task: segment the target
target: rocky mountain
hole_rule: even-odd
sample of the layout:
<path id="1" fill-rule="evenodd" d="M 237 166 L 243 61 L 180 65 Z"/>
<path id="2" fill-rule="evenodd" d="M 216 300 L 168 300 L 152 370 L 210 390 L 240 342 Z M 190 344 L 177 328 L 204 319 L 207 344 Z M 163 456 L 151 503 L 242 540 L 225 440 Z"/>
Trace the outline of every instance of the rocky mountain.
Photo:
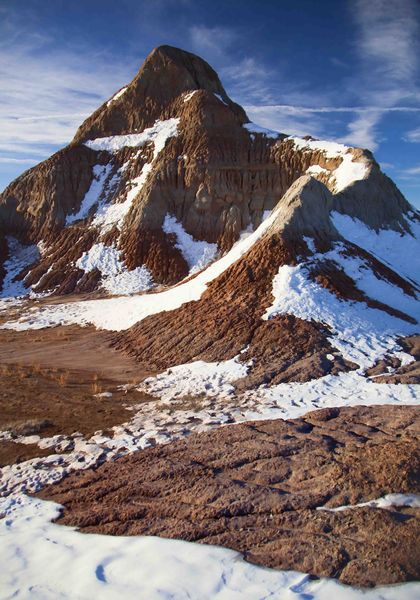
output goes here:
<path id="1" fill-rule="evenodd" d="M 0 255 L 3 265 L 3 296 L 9 288 L 57 295 L 92 292 L 118 296 L 150 291 L 145 295 L 128 298 L 125 304 L 78 303 L 49 311 L 45 324 L 67 322 L 90 323 L 117 331 L 113 345 L 131 354 L 146 367 L 161 370 L 192 361 L 238 360 L 248 365 L 242 387 L 310 378 L 372 364 L 392 348 L 397 337 L 416 333 L 418 280 L 415 261 L 420 219 L 392 181 L 381 171 L 370 151 L 271 131 L 250 122 L 244 110 L 229 98 L 214 70 L 198 56 L 164 45 L 152 51 L 132 82 L 97 109 L 79 128 L 71 144 L 11 183 L 0 197 Z"/>
<path id="2" fill-rule="evenodd" d="M 131 83 L 120 90 L 83 123 L 70 144 L 11 183 L 0 198 L 0 516 L 5 584 L 10 597 L 87 597 L 143 597 L 286 597 L 388 599 L 418 597 L 419 559 L 419 407 L 420 355 L 420 218 L 367 150 L 270 131 L 250 122 L 243 109 L 229 99 L 215 71 L 199 57 L 165 45 L 153 51 Z M 109 587 L 121 578 L 121 595 Z"/>
<path id="3" fill-rule="evenodd" d="M 37 244 L 41 254 L 25 275 L 25 284 L 36 291 L 53 293 L 88 292 L 101 287 L 111 293 L 140 291 L 159 284 L 174 284 L 231 248 L 243 231 L 259 225 L 265 212 L 271 210 L 298 177 L 308 174 L 325 184 L 334 195 L 335 210 L 358 218 L 374 229 L 384 227 L 400 231 L 408 228 L 404 217 L 411 209 L 396 187 L 381 171 L 369 152 L 340 145 L 290 137 L 265 130 L 252 124 L 242 108 L 229 99 L 215 71 L 196 55 L 163 45 L 151 53 L 131 83 L 119 91 L 81 125 L 70 145 L 25 173 L 9 185 L 0 197 L 0 228 L 4 236 L 13 236 L 24 244 Z M 180 248 L 182 235 L 192 246 L 194 241 L 204 242 L 188 253 Z M 3 240 L 2 259 L 6 256 Z"/>

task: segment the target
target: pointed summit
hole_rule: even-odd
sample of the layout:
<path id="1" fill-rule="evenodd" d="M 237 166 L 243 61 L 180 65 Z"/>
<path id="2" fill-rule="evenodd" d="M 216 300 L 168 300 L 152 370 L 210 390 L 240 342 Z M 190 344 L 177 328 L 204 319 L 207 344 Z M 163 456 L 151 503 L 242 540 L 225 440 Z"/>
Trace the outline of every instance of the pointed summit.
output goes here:
<path id="1" fill-rule="evenodd" d="M 200 90 L 219 96 L 224 103 L 230 106 L 243 122 L 248 120 L 242 108 L 231 101 L 223 87 L 216 72 L 207 62 L 194 54 L 168 45 L 164 45 L 154 49 L 148 56 L 140 69 L 130 84 L 118 92 L 94 112 L 79 128 L 72 143 L 79 143 L 93 138 L 130 133 L 152 126 L 157 118 L 173 118 L 177 110 L 180 96 L 185 93 Z"/>

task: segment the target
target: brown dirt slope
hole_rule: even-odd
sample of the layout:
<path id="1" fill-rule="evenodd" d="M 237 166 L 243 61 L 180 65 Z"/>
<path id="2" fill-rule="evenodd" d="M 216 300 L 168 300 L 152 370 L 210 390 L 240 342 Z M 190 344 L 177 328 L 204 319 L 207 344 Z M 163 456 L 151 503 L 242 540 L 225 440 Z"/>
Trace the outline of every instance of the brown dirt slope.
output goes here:
<path id="1" fill-rule="evenodd" d="M 210 284 L 200 300 L 188 303 L 175 310 L 160 313 L 147 318 L 128 330 L 114 335 L 115 348 L 125 351 L 136 358 L 141 368 L 149 367 L 160 371 L 173 365 L 198 360 L 214 361 L 230 359 L 249 346 L 243 360 L 255 359 L 246 383 L 251 386 L 262 380 L 276 382 L 293 380 L 304 381 L 332 372 L 336 373 L 349 367 L 327 340 L 328 331 L 321 325 L 304 321 L 291 316 L 279 316 L 267 322 L 260 319 L 272 300 L 272 281 L 280 265 L 295 264 L 297 255 L 307 252 L 306 244 L 286 241 L 281 234 L 274 232 L 259 242 L 246 255 Z M 327 354 L 334 356 L 334 360 L 327 360 Z"/>
<path id="2" fill-rule="evenodd" d="M 293 569 L 321 576 L 335 577 L 344 583 L 363 586 L 395 583 L 420 578 L 419 511 L 414 509 L 387 510 L 371 508 L 361 508 L 334 513 L 315 509 L 324 505 L 331 507 L 371 500 L 389 493 L 420 492 L 419 466 L 420 408 L 379 406 L 374 408 L 360 407 L 321 410 L 291 421 L 280 420 L 234 425 L 195 435 L 168 445 L 149 449 L 100 467 L 95 471 L 75 473 L 58 484 L 42 490 L 41 496 L 64 504 L 64 514 L 58 522 L 79 527 L 82 531 L 121 535 L 156 535 L 224 546 L 238 550 L 251 562 L 280 569 Z"/>

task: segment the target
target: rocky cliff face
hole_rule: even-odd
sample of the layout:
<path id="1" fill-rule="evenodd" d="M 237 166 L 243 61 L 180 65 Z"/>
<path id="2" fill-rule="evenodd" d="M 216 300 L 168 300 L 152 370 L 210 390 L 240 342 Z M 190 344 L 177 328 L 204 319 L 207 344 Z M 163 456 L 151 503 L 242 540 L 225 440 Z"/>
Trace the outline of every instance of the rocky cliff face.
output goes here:
<path id="1" fill-rule="evenodd" d="M 131 83 L 117 93 L 82 124 L 71 144 L 11 183 L 0 197 L 0 231 L 26 244 L 43 244 L 40 259 L 22 271 L 26 285 L 38 291 L 61 293 L 93 291 L 98 288 L 116 294 L 140 291 L 159 284 L 174 284 L 230 249 L 242 232 L 260 224 L 266 211 L 273 209 L 295 181 L 303 175 L 310 175 L 326 185 L 331 194 L 328 208 L 358 218 L 374 229 L 389 228 L 399 231 L 410 229 L 405 219 L 411 208 L 396 187 L 381 171 L 369 152 L 311 139 L 299 139 L 265 130 L 250 123 L 243 109 L 228 97 L 215 71 L 198 56 L 163 45 L 151 53 Z M 299 230 L 299 218 L 292 219 Z"/>

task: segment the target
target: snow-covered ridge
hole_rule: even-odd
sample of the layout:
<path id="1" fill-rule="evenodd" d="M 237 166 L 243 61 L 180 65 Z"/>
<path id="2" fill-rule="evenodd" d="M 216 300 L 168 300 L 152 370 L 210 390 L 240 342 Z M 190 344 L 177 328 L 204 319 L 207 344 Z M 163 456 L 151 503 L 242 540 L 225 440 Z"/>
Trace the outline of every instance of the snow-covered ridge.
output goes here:
<path id="1" fill-rule="evenodd" d="M 125 93 L 128 88 L 128 86 L 124 87 L 112 96 L 110 99 L 107 103 L 107 107 L 108 107 L 114 102 L 118 99 Z"/>
<path id="2" fill-rule="evenodd" d="M 157 120 L 153 126 L 144 130 L 143 132 L 124 135 L 118 135 L 94 139 L 85 142 L 84 145 L 94 150 L 101 151 L 106 151 L 111 153 L 116 152 L 126 147 L 139 147 L 144 145 L 149 142 L 154 142 L 154 153 L 153 158 L 156 158 L 158 154 L 164 147 L 169 138 L 177 135 L 180 118 L 172 118 L 163 121 Z"/>
<path id="3" fill-rule="evenodd" d="M 318 165 L 313 165 L 308 168 L 306 173 L 315 176 L 321 174 L 325 174 L 329 176 L 329 181 L 333 192 L 337 194 L 356 181 L 362 180 L 368 175 L 369 169 L 369 165 L 367 159 L 361 157 L 355 162 L 351 147 L 339 143 L 330 141 L 314 140 L 291 136 L 288 136 L 285 140 L 293 142 L 295 148 L 302 151 L 321 151 L 326 159 L 338 158 L 342 159 L 340 164 L 335 170 L 330 170 L 323 168 Z M 243 125 L 254 138 L 256 134 L 262 134 L 269 138 L 276 139 L 281 135 L 279 132 L 268 129 L 251 122 Z"/>
<path id="4" fill-rule="evenodd" d="M 285 139 L 288 141 L 292 141 L 296 149 L 307 151 L 319 151 L 323 152 L 326 158 L 335 158 L 346 155 L 350 147 L 340 143 L 325 140 L 307 139 L 294 136 L 289 136 Z"/>
<path id="5" fill-rule="evenodd" d="M 180 250 L 188 265 L 190 270 L 190 275 L 199 271 L 207 267 L 215 258 L 218 251 L 217 244 L 212 244 L 205 241 L 196 240 L 189 234 L 185 230 L 182 225 L 174 216 L 167 214 L 164 221 L 162 228 L 165 233 L 174 234 L 177 239 L 175 246 Z"/>
<path id="6" fill-rule="evenodd" d="M 310 174 L 329 173 L 332 186 L 335 193 L 340 192 L 356 181 L 364 179 L 368 175 L 369 165 L 367 159 L 361 157 L 355 162 L 351 147 L 336 142 L 317 140 L 307 140 L 303 138 L 289 136 L 286 140 L 291 140 L 296 148 L 303 151 L 320 151 L 324 154 L 325 158 L 342 158 L 340 165 L 336 169 L 329 171 L 321 168 L 315 165 L 308 168 L 307 173 Z"/>
<path id="7" fill-rule="evenodd" d="M 281 135 L 279 132 L 263 127 L 252 122 L 248 122 L 250 123 L 245 123 L 243 126 L 251 135 L 256 134 L 261 134 L 269 138 L 276 139 Z"/>

